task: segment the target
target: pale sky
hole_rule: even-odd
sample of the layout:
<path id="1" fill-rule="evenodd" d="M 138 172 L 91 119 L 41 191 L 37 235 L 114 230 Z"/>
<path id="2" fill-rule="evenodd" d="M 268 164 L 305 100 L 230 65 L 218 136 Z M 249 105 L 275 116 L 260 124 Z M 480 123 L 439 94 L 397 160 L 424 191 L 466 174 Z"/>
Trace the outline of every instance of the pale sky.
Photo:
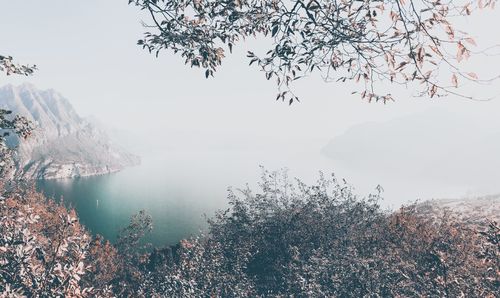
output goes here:
<path id="1" fill-rule="evenodd" d="M 274 101 L 276 90 L 274 83 L 265 80 L 263 73 L 248 65 L 246 50 L 262 47 L 262 42 L 254 41 L 236 45 L 234 53 L 227 58 L 213 79 L 205 80 L 203 70 L 187 68 L 179 56 L 164 51 L 157 59 L 135 44 L 145 30 L 140 23 L 142 15 L 135 6 L 128 6 L 126 0 L 88 0 L 84 1 L 64 0 L 0 0 L 0 53 L 14 56 L 19 62 L 36 64 L 40 68 L 33 77 L 25 78 L 0 76 L 0 84 L 30 82 L 39 88 L 53 88 L 64 95 L 82 116 L 94 115 L 111 126 L 137 134 L 155 135 L 158 143 L 181 142 L 190 136 L 204 136 L 214 140 L 264 137 L 279 142 L 274 149 L 285 152 L 303 149 L 289 146 L 304 146 L 307 150 L 318 151 L 334 137 L 340 135 L 354 125 L 373 121 L 382 122 L 438 107 L 448 113 L 464 115 L 500 132 L 500 96 L 489 102 L 480 103 L 451 97 L 438 99 L 414 98 L 409 90 L 395 90 L 396 103 L 367 103 L 351 93 L 356 87 L 349 84 L 325 83 L 316 76 L 297 81 L 296 89 L 302 103 L 291 105 Z M 460 25 L 475 37 L 479 50 L 500 44 L 499 25 L 500 9 L 462 20 Z M 500 73 L 500 57 L 480 55 L 463 65 L 485 78 Z M 488 86 L 470 84 L 463 90 L 479 96 L 500 94 L 500 81 Z M 488 53 L 500 53 L 500 47 Z M 387 84 L 388 92 L 394 86 Z"/>

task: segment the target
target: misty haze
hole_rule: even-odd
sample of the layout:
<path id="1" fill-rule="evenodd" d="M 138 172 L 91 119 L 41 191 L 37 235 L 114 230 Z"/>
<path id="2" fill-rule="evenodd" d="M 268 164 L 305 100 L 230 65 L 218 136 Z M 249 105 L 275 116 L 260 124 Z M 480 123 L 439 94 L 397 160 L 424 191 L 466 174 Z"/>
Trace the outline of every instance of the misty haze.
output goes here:
<path id="1" fill-rule="evenodd" d="M 497 297 L 500 292 L 500 107 L 500 42 L 493 32 L 500 16 L 494 0 L 465 2 L 383 1 L 150 1 L 5 1 L 0 1 L 2 16 L 0 56 L 0 190 L 0 297 Z"/>

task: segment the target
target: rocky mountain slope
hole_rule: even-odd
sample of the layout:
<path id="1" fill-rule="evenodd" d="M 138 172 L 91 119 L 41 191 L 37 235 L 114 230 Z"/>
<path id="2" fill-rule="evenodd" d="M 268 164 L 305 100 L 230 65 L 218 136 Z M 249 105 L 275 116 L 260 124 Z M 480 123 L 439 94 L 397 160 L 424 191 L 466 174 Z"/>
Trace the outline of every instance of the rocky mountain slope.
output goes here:
<path id="1" fill-rule="evenodd" d="M 36 127 L 33 136 L 19 144 L 18 140 L 14 137 L 9 140 L 10 145 L 18 145 L 16 163 L 19 171 L 26 179 L 51 179 L 79 177 L 104 174 L 119 171 L 125 167 L 139 164 L 139 158 L 127 152 L 112 142 L 103 129 L 94 123 L 79 116 L 71 105 L 68 100 L 53 90 L 38 90 L 32 85 L 24 84 L 20 86 L 8 85 L 0 88 L 0 107 L 11 110 L 15 113 L 26 117 L 34 123 Z"/>

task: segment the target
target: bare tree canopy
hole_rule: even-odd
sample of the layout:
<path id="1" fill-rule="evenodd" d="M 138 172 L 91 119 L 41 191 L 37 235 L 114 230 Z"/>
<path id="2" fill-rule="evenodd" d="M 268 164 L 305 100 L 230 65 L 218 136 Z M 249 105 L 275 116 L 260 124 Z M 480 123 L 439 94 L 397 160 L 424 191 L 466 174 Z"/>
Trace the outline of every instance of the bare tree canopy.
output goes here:
<path id="1" fill-rule="evenodd" d="M 407 85 L 415 82 L 420 95 L 438 96 L 450 93 L 470 98 L 456 90 L 461 80 L 479 81 L 476 74 L 461 71 L 457 64 L 469 57 L 475 41 L 466 33 L 454 28 L 453 19 L 471 14 L 475 9 L 494 8 L 496 0 L 474 0 L 470 1 L 440 0 L 299 0 L 295 1 L 279 0 L 128 0 L 148 12 L 152 18 L 151 25 L 144 25 L 150 29 L 138 43 L 157 55 L 165 49 L 181 54 L 187 65 L 204 68 L 206 78 L 213 75 L 225 56 L 227 49 L 230 53 L 234 45 L 250 36 L 270 37 L 274 43 L 265 56 L 260 56 L 248 51 L 249 64 L 257 65 L 268 79 L 275 78 L 279 89 L 277 98 L 291 102 L 298 99 L 290 88 L 292 82 L 318 70 L 326 81 L 344 81 L 352 80 L 361 84 L 360 95 L 369 101 L 385 101 L 392 100 L 391 94 L 382 94 L 376 90 L 376 82 L 388 82 Z"/>

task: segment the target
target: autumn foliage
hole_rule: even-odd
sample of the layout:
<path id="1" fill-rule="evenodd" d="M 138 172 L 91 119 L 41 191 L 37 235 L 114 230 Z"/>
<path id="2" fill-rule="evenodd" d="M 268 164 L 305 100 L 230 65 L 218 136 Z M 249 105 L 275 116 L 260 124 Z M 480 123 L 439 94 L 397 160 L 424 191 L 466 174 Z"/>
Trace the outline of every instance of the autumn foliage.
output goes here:
<path id="1" fill-rule="evenodd" d="M 497 297 L 500 284 L 500 232 L 496 223 L 485 220 L 477 225 L 465 224 L 459 216 L 443 210 L 423 212 L 420 205 L 405 206 L 394 212 L 383 211 L 378 204 L 380 198 L 377 194 L 364 199 L 355 196 L 349 186 L 332 178 L 321 177 L 316 184 L 310 186 L 301 182 L 291 183 L 286 176 L 275 173 L 264 172 L 260 190 L 256 193 L 249 189 L 231 192 L 229 198 L 231 207 L 210 220 L 208 234 L 185 240 L 174 246 L 145 251 L 140 249 L 140 239 L 151 227 L 151 219 L 143 212 L 132 218 L 130 226 L 123 230 L 116 245 L 91 236 L 79 223 L 75 213 L 33 191 L 16 191 L 5 195 L 0 202 L 0 291 L 4 296 L 129 297 L 277 297 L 288 296 L 311 297 L 363 297 L 367 296 L 406 297 L 436 296 Z"/>
<path id="2" fill-rule="evenodd" d="M 10 111 L 0 109 L 0 276 L 0 297 L 400 297 L 500 297 L 500 230 L 496 222 L 485 219 L 477 224 L 469 224 L 459 215 L 441 210 L 425 213 L 417 203 L 392 212 L 380 208 L 380 193 L 363 199 L 356 196 L 350 186 L 332 177 L 321 177 L 314 185 L 308 185 L 300 181 L 292 182 L 284 174 L 264 172 L 259 190 L 244 189 L 229 192 L 230 207 L 209 220 L 207 234 L 184 240 L 174 246 L 145 250 L 140 240 L 152 227 L 151 217 L 142 212 L 132 218 L 129 226 L 123 229 L 115 244 L 89 234 L 79 222 L 76 212 L 43 196 L 32 188 L 8 179 L 13 165 L 12 150 L 5 145 L 6 133 L 10 131 L 25 137 L 31 132 L 31 125 L 23 117 L 12 117 Z M 129 0 L 150 14 L 152 25 L 139 44 L 155 54 L 166 49 L 180 54 L 190 66 L 203 68 L 206 77 L 212 76 L 229 50 L 246 38 L 260 36 L 270 39 L 272 45 L 264 56 L 248 52 L 249 63 L 264 72 L 267 79 L 275 79 L 279 89 L 277 98 L 291 103 L 298 99 L 289 85 L 316 70 L 327 80 L 345 81 L 350 80 L 361 83 L 360 96 L 366 100 L 389 101 L 393 96 L 376 92 L 376 82 L 389 82 L 403 85 L 416 84 L 421 92 L 431 97 L 452 93 L 462 80 L 478 81 L 477 74 L 464 72 L 456 65 L 469 57 L 475 42 L 470 36 L 454 27 L 452 17 L 471 14 L 476 9 L 493 8 L 497 0 L 474 0 L 465 2 L 428 0 L 333 1 L 189 0 L 176 1 L 154 0 Z M 0 73 L 30 75 L 36 67 L 15 64 L 11 56 L 0 56 Z M 442 73 L 447 74 L 447 81 L 442 81 Z"/>
<path id="3" fill-rule="evenodd" d="M 105 283 L 105 278 L 101 274 L 101 267 L 108 265 L 102 259 L 102 255 L 107 249 L 97 249 L 99 241 L 91 237 L 79 223 L 76 214 L 73 210 L 68 211 L 64 206 L 57 204 L 32 190 L 12 193 L 1 198 L 0 205 L 0 291 L 4 296 L 53 297 L 59 296 L 72 297 L 98 295 L 106 295 L 112 293 L 106 284 L 95 282 L 97 277 Z M 113 248 L 109 247 L 109 252 L 114 252 Z"/>

